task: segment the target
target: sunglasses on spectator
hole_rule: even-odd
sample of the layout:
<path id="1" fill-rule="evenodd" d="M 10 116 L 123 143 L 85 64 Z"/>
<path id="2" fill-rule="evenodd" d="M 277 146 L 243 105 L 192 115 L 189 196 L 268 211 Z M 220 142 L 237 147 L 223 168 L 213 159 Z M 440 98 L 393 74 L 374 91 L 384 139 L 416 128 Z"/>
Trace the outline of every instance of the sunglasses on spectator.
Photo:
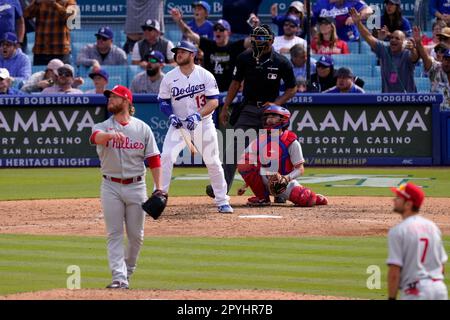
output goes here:
<path id="1" fill-rule="evenodd" d="M 58 76 L 68 77 L 72 77 L 73 76 L 71 72 L 69 71 L 59 71 L 58 74 Z"/>
<path id="2" fill-rule="evenodd" d="M 158 59 L 154 58 L 150 58 L 149 57 L 148 62 L 153 63 L 159 63 L 160 61 Z"/>
<path id="3" fill-rule="evenodd" d="M 101 36 L 97 36 L 97 40 L 100 40 L 105 41 L 109 40 L 111 39 Z"/>
<path id="4" fill-rule="evenodd" d="M 285 23 L 284 25 L 285 27 L 296 28 L 297 26 L 293 24 L 289 23 Z"/>
<path id="5" fill-rule="evenodd" d="M 316 67 L 317 68 L 329 68 L 329 66 L 326 66 L 321 64 L 317 64 Z"/>
<path id="6" fill-rule="evenodd" d="M 1 78 L 0 76 L 0 81 L 6 80 L 6 78 Z"/>
<path id="7" fill-rule="evenodd" d="M 223 32 L 226 30 L 225 28 L 217 27 L 213 29 L 214 31 Z"/>
<path id="8" fill-rule="evenodd" d="M 14 46 L 16 45 L 12 43 L 7 41 L 4 41 L 0 43 L 0 46 L 5 46 L 7 47 Z"/>
<path id="9" fill-rule="evenodd" d="M 444 48 L 436 48 L 434 49 L 435 53 L 440 54 L 441 54 L 445 53 L 446 49 Z"/>
<path id="10" fill-rule="evenodd" d="M 155 28 L 149 27 L 144 27 L 143 29 L 144 31 L 148 31 L 157 30 Z"/>

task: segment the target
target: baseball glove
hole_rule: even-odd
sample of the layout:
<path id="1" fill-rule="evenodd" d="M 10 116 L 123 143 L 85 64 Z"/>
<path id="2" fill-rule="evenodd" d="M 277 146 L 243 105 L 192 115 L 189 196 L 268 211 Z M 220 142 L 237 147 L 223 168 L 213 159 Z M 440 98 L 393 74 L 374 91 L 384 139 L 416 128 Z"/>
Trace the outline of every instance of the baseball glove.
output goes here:
<path id="1" fill-rule="evenodd" d="M 268 178 L 268 185 L 269 193 L 274 196 L 278 196 L 283 193 L 286 189 L 289 182 L 287 178 L 279 173 L 275 173 L 277 174 L 270 175 Z"/>
<path id="2" fill-rule="evenodd" d="M 159 190 L 155 190 L 152 194 L 150 198 L 145 202 L 142 205 L 143 210 L 154 219 L 158 219 L 164 210 L 167 204 L 168 195 L 166 192 Z"/>

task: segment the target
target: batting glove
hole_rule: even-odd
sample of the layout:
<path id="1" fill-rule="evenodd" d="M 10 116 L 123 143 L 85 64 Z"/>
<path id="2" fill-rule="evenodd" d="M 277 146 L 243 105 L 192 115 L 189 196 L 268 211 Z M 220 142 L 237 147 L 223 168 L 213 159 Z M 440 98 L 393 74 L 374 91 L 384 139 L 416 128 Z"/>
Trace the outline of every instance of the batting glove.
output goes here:
<path id="1" fill-rule="evenodd" d="M 182 127 L 182 123 L 181 120 L 175 115 L 173 114 L 169 116 L 169 120 L 171 125 L 177 129 L 181 127 Z"/>
<path id="2" fill-rule="evenodd" d="M 190 130 L 194 130 L 198 124 L 201 120 L 202 119 L 200 114 L 198 113 L 194 113 L 186 118 L 186 123 L 187 121 L 186 127 Z"/>

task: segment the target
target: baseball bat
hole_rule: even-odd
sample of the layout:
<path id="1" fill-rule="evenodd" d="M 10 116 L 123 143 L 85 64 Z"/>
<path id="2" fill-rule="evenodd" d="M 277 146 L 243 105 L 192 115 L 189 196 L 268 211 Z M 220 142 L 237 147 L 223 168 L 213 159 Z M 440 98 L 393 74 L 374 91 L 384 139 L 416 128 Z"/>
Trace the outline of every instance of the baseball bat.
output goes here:
<path id="1" fill-rule="evenodd" d="M 185 132 L 183 127 L 182 127 L 180 128 L 179 128 L 181 135 L 183 138 L 190 151 L 192 155 L 195 155 L 198 151 L 197 149 L 190 138 L 190 136 L 188 136 L 186 132 Z"/>

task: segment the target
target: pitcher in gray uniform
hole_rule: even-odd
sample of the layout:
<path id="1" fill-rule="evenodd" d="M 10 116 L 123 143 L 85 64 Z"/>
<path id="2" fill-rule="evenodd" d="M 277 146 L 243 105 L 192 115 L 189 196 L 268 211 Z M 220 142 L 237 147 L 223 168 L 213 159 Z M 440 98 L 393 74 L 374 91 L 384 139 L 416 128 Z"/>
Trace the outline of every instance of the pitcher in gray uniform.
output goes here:
<path id="1" fill-rule="evenodd" d="M 140 249 L 143 243 L 145 213 L 140 205 L 147 200 L 147 193 L 145 179 L 146 170 L 144 160 L 146 160 L 152 173 L 155 190 L 161 190 L 161 177 L 160 154 L 152 130 L 147 124 L 133 116 L 134 112 L 132 93 L 128 88 L 119 85 L 110 90 L 106 90 L 104 94 L 108 99 L 108 111 L 113 115 L 104 122 L 96 124 L 93 128 L 90 142 L 97 146 L 97 150 L 101 163 L 101 171 L 103 178 L 101 189 L 101 199 L 108 238 L 107 249 L 110 269 L 112 273 L 112 283 L 106 288 L 115 289 L 129 289 L 129 277 L 136 270 L 136 264 Z M 124 223 L 128 239 L 128 244 L 126 248 L 123 247 L 124 233 Z"/>
<path id="2" fill-rule="evenodd" d="M 391 188 L 396 195 L 394 202 L 394 211 L 401 214 L 403 221 L 391 229 L 388 234 L 389 252 L 387 263 L 389 267 L 388 272 L 388 295 L 390 300 L 396 300 L 398 290 L 400 290 L 400 299 L 405 300 L 447 300 L 449 295 L 444 280 L 444 265 L 448 258 L 442 243 L 441 232 L 436 224 L 418 214 L 424 199 L 424 194 L 422 189 L 412 183 L 406 183 L 397 188 Z"/>

